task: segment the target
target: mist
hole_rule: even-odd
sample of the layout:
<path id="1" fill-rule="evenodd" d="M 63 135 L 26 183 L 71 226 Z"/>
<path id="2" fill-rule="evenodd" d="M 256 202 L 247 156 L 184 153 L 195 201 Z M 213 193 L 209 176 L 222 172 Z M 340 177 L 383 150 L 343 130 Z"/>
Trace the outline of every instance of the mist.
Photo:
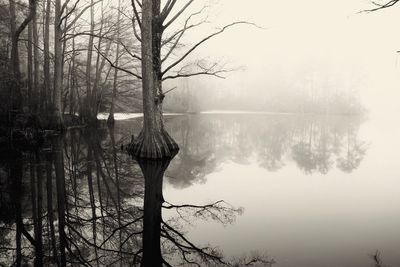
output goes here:
<path id="1" fill-rule="evenodd" d="M 0 266 L 97 266 L 130 266 L 151 267 L 174 266 L 212 266 L 319 267 L 323 266 L 380 267 L 400 267 L 400 196 L 399 192 L 400 124 L 400 36 L 398 32 L 400 0 L 302 0 L 275 1 L 267 0 L 0 0 L 0 161 Z"/>
<path id="2" fill-rule="evenodd" d="M 219 27 L 233 21 L 246 21 L 254 23 L 259 27 L 248 25 L 239 25 L 226 31 L 223 36 L 219 36 L 198 49 L 191 59 L 219 60 L 231 68 L 236 70 L 224 75 L 226 79 L 220 79 L 213 77 L 196 77 L 170 84 L 184 90 L 189 87 L 192 94 L 195 95 L 201 110 L 214 109 L 268 109 L 265 104 L 269 100 L 286 103 L 301 101 L 294 98 L 304 98 L 311 92 L 321 96 L 321 101 L 332 95 L 339 94 L 351 97 L 366 109 L 375 113 L 393 112 L 397 109 L 396 101 L 398 97 L 399 71 L 397 50 L 400 44 L 400 39 L 397 33 L 396 21 L 399 12 L 396 8 L 373 12 L 361 12 L 371 7 L 370 1 L 289 1 L 282 2 L 255 0 L 248 4 L 235 0 L 230 1 L 208 1 L 208 24 L 201 30 L 189 32 L 187 36 L 188 43 L 201 39 L 211 29 Z M 224 99 L 228 102 L 232 98 L 239 98 L 242 106 L 236 106 L 234 102 L 227 105 L 219 100 Z M 218 103 L 209 103 L 218 96 Z M 210 96 L 205 99 L 200 96 L 205 95 Z"/>

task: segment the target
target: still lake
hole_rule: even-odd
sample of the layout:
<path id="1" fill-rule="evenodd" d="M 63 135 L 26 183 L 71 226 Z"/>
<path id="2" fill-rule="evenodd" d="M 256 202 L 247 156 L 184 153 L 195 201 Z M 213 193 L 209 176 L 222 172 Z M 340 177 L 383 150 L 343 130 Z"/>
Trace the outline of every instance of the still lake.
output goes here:
<path id="1" fill-rule="evenodd" d="M 384 261 L 392 266 L 400 266 L 400 205 L 399 182 L 400 177 L 399 150 L 394 148 L 399 144 L 397 133 L 382 123 L 356 117 L 277 114 L 212 114 L 174 116 L 167 117 L 167 127 L 182 149 L 171 163 L 164 182 L 164 198 L 172 203 L 194 203 L 203 204 L 222 199 L 235 206 L 244 208 L 243 214 L 232 224 L 224 227 L 214 222 L 195 221 L 188 228 L 188 235 L 200 244 L 212 244 L 221 248 L 227 255 L 236 256 L 253 251 L 266 252 L 277 261 L 277 266 L 371 266 L 371 254 L 379 250 Z"/>
<path id="2" fill-rule="evenodd" d="M 287 267 L 339 266 L 344 267 L 373 266 L 371 255 L 378 250 L 385 264 L 392 267 L 400 266 L 400 197 L 399 190 L 400 168 L 399 131 L 391 129 L 391 124 L 376 120 L 350 116 L 327 116 L 259 113 L 223 113 L 214 112 L 202 114 L 173 114 L 166 116 L 166 128 L 180 146 L 180 151 L 171 162 L 164 175 L 163 194 L 165 200 L 176 205 L 205 205 L 222 200 L 240 211 L 225 218 L 220 215 L 202 216 L 190 211 L 183 214 L 174 209 L 163 210 L 163 219 L 172 223 L 192 242 L 200 246 L 207 245 L 219 248 L 228 259 L 256 252 L 267 255 L 277 262 L 272 266 Z M 82 248 L 81 257 L 88 261 L 96 255 L 98 265 L 127 266 L 133 256 L 129 252 L 140 246 L 140 237 L 130 233 L 140 228 L 140 224 L 129 223 L 134 228 L 121 232 L 122 227 L 139 215 L 143 201 L 143 177 L 137 163 L 121 150 L 121 145 L 128 143 L 132 135 L 137 136 L 141 128 L 142 118 L 134 114 L 126 115 L 120 114 L 113 129 L 88 130 L 72 130 L 65 135 L 59 145 L 63 155 L 66 193 L 66 231 L 70 243 Z M 33 157 L 24 155 L 22 159 L 22 192 L 32 192 L 32 166 L 48 162 L 48 157 L 37 155 Z M 13 247 L 15 222 L 2 213 L 2 247 Z M 34 214 L 29 194 L 20 198 L 23 221 L 28 225 Z M 14 261 L 16 254 L 11 250 L 1 250 L 3 265 Z M 15 206 L 7 195 L 3 179 L 2 202 L 11 207 Z M 174 264 L 174 252 L 166 247 L 166 258 Z M 26 247 L 21 253 L 27 257 L 33 253 Z M 42 222 L 46 226 L 44 237 L 49 229 L 47 219 Z M 44 238 L 44 251 L 48 241 Z M 116 247 L 123 251 L 118 254 Z"/>

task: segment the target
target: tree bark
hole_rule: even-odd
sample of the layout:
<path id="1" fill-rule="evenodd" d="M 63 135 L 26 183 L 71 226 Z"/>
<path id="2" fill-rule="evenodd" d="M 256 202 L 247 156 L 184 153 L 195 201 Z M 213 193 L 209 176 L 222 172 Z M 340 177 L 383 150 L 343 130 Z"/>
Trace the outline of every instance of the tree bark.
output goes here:
<path id="1" fill-rule="evenodd" d="M 172 157 L 179 148 L 175 141 L 170 136 L 164 128 L 162 109 L 162 104 L 164 97 L 161 85 L 161 60 L 160 55 L 161 41 L 163 29 L 160 18 L 160 1 L 144 0 L 142 4 L 141 42 L 142 46 L 142 82 L 144 122 L 142 130 L 138 137 L 129 148 L 131 154 L 136 157 L 141 158 L 149 158 L 156 159 Z"/>
<path id="2" fill-rule="evenodd" d="M 49 110 L 50 105 L 53 103 L 52 98 L 51 82 L 50 81 L 51 77 L 50 76 L 50 48 L 49 50 L 50 39 L 49 35 L 50 29 L 50 24 L 51 4 L 51 0 L 47 0 L 46 3 L 45 15 L 44 24 L 43 35 L 44 35 L 43 39 L 44 49 L 44 63 L 43 67 L 44 75 L 44 92 L 46 101 L 43 110 Z"/>
<path id="3" fill-rule="evenodd" d="M 33 44 L 32 30 L 32 26 L 32 22 L 28 24 L 28 32 L 27 53 L 27 84 L 27 90 L 28 88 L 27 97 L 27 103 L 30 110 L 32 110 L 33 105 L 33 101 L 32 97 L 33 93 L 32 91 L 33 87 L 33 65 L 32 61 L 33 57 L 33 49 L 32 42 Z"/>
<path id="4" fill-rule="evenodd" d="M 93 118 L 92 113 L 91 100 L 92 96 L 91 87 L 92 81 L 91 77 L 92 59 L 92 55 L 94 36 L 93 38 L 94 32 L 94 2 L 95 1 L 91 0 L 90 15 L 90 19 L 91 19 L 90 23 L 89 38 L 87 50 L 86 71 L 86 94 L 85 105 L 83 108 L 84 116 L 83 116 L 86 121 L 90 123 L 92 123 L 91 122 Z"/>
<path id="5" fill-rule="evenodd" d="M 22 101 L 21 84 L 20 86 L 21 78 L 19 62 L 19 53 L 18 49 L 19 37 L 29 23 L 32 19 L 36 10 L 36 0 L 29 0 L 29 12 L 27 16 L 19 26 L 17 29 L 16 24 L 16 17 L 15 0 L 10 0 L 9 3 L 10 14 L 11 36 L 11 49 L 10 70 L 13 76 L 13 81 L 10 87 L 11 104 L 11 108 L 21 111 L 22 109 Z"/>
<path id="6" fill-rule="evenodd" d="M 114 68 L 113 87 L 111 104 L 109 116 L 106 122 L 110 125 L 114 124 L 115 120 L 114 119 L 114 110 L 116 95 L 117 90 L 118 72 L 118 68 Z M 118 7 L 117 28 L 117 38 L 116 57 L 115 66 L 118 67 L 119 65 L 120 43 L 120 24 L 121 16 L 120 12 L 121 4 L 121 0 L 119 0 L 118 3 Z"/>
<path id="7" fill-rule="evenodd" d="M 37 112 L 39 104 L 40 103 L 42 98 L 40 97 L 42 96 L 39 87 L 39 76 L 40 72 L 39 61 L 39 41 L 37 25 L 37 15 L 36 8 L 34 14 L 31 24 L 32 24 L 33 49 L 33 65 L 34 69 L 33 76 L 33 98 L 31 99 L 32 103 L 32 110 L 33 112 Z"/>
<path id="8" fill-rule="evenodd" d="M 53 125 L 57 128 L 62 129 L 64 126 L 62 110 L 62 101 L 63 81 L 62 72 L 63 74 L 62 65 L 63 67 L 62 42 L 61 15 L 61 0 L 55 0 L 55 7 L 54 42 L 54 88 L 53 92 L 54 96 L 53 106 L 54 110 L 53 117 L 54 115 Z"/>

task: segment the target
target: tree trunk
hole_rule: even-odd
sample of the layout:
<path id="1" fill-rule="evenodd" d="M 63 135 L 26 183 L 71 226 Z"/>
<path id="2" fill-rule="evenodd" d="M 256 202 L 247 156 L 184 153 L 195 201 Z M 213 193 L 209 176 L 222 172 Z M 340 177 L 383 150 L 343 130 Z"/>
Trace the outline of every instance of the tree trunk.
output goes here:
<path id="1" fill-rule="evenodd" d="M 57 250 L 55 234 L 54 220 L 53 201 L 53 193 L 52 172 L 52 164 L 53 166 L 51 155 L 48 153 L 46 156 L 46 181 L 47 203 L 47 211 L 49 223 L 50 230 L 50 234 L 51 242 L 50 246 L 52 249 L 52 259 L 54 259 L 50 262 L 58 262 L 57 259 Z"/>
<path id="2" fill-rule="evenodd" d="M 111 104 L 109 116 L 107 120 L 108 125 L 113 125 L 115 120 L 114 119 L 114 110 L 117 87 L 118 75 L 118 70 L 116 67 L 114 70 L 113 84 L 113 88 Z M 119 65 L 120 43 L 120 24 L 121 16 L 120 12 L 121 4 L 121 0 L 119 0 L 118 3 L 118 7 L 117 28 L 117 38 L 116 57 L 115 66 L 118 67 Z"/>
<path id="3" fill-rule="evenodd" d="M 33 93 L 32 94 L 33 82 L 33 65 L 32 61 L 33 49 L 32 45 L 33 41 L 32 32 L 32 26 L 33 22 L 32 22 L 28 24 L 28 32 L 27 53 L 27 84 L 27 90 L 28 88 L 27 97 L 27 103 L 30 111 L 32 111 L 33 105 L 33 101 L 32 97 Z"/>
<path id="4" fill-rule="evenodd" d="M 70 80 L 71 78 L 70 85 L 69 95 L 70 99 L 69 102 L 69 106 L 70 110 L 69 111 L 70 115 L 75 115 L 75 98 L 74 94 L 75 90 L 75 50 L 75 38 L 72 38 L 72 57 L 71 59 L 72 63 L 72 68 L 71 75 Z"/>
<path id="5" fill-rule="evenodd" d="M 19 62 L 18 44 L 20 35 L 32 19 L 36 11 L 36 0 L 29 0 L 29 12 L 27 16 L 20 25 L 16 28 L 16 17 L 15 0 L 10 0 L 9 3 L 10 14 L 11 34 L 11 54 L 10 69 L 13 76 L 13 80 L 10 87 L 11 105 L 12 109 L 15 109 L 21 111 L 22 109 L 22 98 L 21 87 L 20 82 L 21 78 Z"/>
<path id="6" fill-rule="evenodd" d="M 61 136 L 56 136 L 53 141 L 53 146 L 55 150 L 54 161 L 54 165 L 56 177 L 57 201 L 58 224 L 59 236 L 60 241 L 59 242 L 60 258 L 59 262 L 61 267 L 66 267 L 66 250 L 67 242 L 65 230 L 65 223 L 66 225 L 65 214 L 66 211 L 65 206 L 66 200 L 65 185 L 64 162 L 62 140 Z"/>
<path id="7" fill-rule="evenodd" d="M 39 41 L 37 25 L 37 14 L 36 9 L 31 23 L 32 24 L 33 46 L 33 64 L 34 68 L 33 77 L 33 98 L 31 95 L 32 106 L 32 110 L 33 112 L 37 112 L 39 104 L 40 103 L 42 98 L 39 96 L 41 96 L 39 86 L 39 76 L 40 72 L 39 61 L 39 51 L 38 47 L 39 45 Z"/>
<path id="8" fill-rule="evenodd" d="M 160 244 L 162 215 L 162 205 L 164 201 L 162 192 L 163 178 L 165 172 L 170 163 L 170 159 L 166 159 L 162 160 L 137 160 L 144 175 L 145 183 L 144 208 L 142 248 L 143 250 L 143 255 L 141 263 L 141 267 L 161 267 L 163 262 Z"/>
<path id="9" fill-rule="evenodd" d="M 21 89 L 19 84 L 20 80 L 19 58 L 18 51 L 18 40 L 19 36 L 17 36 L 16 19 L 15 0 L 10 0 L 9 3 L 10 15 L 11 37 L 11 47 L 10 70 L 11 74 L 12 72 L 13 78 L 10 87 L 10 104 L 9 108 L 14 109 L 21 110 L 22 108 L 21 93 Z"/>
<path id="10" fill-rule="evenodd" d="M 15 266 L 20 267 L 22 260 L 22 230 L 23 226 L 22 219 L 22 210 L 21 205 L 22 191 L 21 193 L 22 188 L 23 164 L 21 152 L 13 151 L 10 155 L 10 161 L 9 174 L 11 179 L 12 185 L 13 199 L 12 197 L 15 212 L 16 232 L 15 243 L 16 241 L 16 255 Z"/>
<path id="11" fill-rule="evenodd" d="M 89 39 L 87 51 L 86 70 L 86 96 L 83 109 L 84 114 L 84 118 L 87 122 L 91 123 L 93 118 L 92 113 L 92 108 L 90 104 L 91 100 L 91 87 L 92 81 L 91 77 L 92 59 L 93 42 L 94 36 L 93 38 L 94 30 L 94 2 L 95 1 L 91 0 L 91 4 L 90 11 L 91 20 L 89 34 Z"/>
<path id="12" fill-rule="evenodd" d="M 162 104 L 164 97 L 161 85 L 161 63 L 160 52 L 162 33 L 162 26 L 159 20 L 160 8 L 160 1 L 144 0 L 142 4 L 142 30 L 141 28 L 142 40 L 142 82 L 144 122 L 142 130 L 138 137 L 129 148 L 131 154 L 140 158 L 152 158 L 152 159 L 172 157 L 179 148 L 175 141 L 172 139 L 164 128 L 162 109 Z"/>
<path id="13" fill-rule="evenodd" d="M 53 125 L 58 128 L 62 129 L 64 125 L 63 119 L 62 108 L 63 75 L 62 66 L 63 66 L 62 43 L 61 15 L 61 0 L 55 0 L 55 13 L 54 36 L 54 58 L 55 56 L 54 63 L 54 100 Z"/>
<path id="14" fill-rule="evenodd" d="M 52 94 L 50 78 L 50 53 L 49 49 L 50 39 L 49 35 L 50 29 L 50 22 L 51 4 L 51 0 L 47 0 L 46 3 L 45 15 L 44 24 L 43 35 L 44 35 L 43 39 L 44 49 L 44 63 L 43 67 L 44 75 L 44 85 L 45 103 L 45 107 L 42 109 L 48 111 L 51 104 L 52 102 L 53 104 L 52 98 Z"/>

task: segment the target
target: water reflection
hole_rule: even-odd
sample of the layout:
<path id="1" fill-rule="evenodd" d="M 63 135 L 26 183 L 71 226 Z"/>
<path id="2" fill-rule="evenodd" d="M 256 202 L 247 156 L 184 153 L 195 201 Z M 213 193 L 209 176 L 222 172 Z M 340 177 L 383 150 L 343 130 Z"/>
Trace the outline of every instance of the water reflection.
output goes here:
<path id="1" fill-rule="evenodd" d="M 64 136 L 50 136 L 43 146 L 32 151 L 24 151 L 12 147 L 1 155 L 0 168 L 1 233 L 0 238 L 0 266 L 140 266 L 157 266 L 191 262 L 216 264 L 223 263 L 222 254 L 211 246 L 198 246 L 188 238 L 181 226 L 194 217 L 212 219 L 224 224 L 232 222 L 241 211 L 221 201 L 202 206 L 187 204 L 174 205 L 165 201 L 162 193 L 163 177 L 170 161 L 134 161 L 124 152 L 119 149 L 123 139 L 121 134 L 112 129 L 89 129 L 70 131 Z M 172 210 L 178 215 L 162 220 L 162 209 Z"/>
<path id="2" fill-rule="evenodd" d="M 305 173 L 326 173 L 335 167 L 347 173 L 355 170 L 360 164 L 367 151 L 367 144 L 359 138 L 358 131 L 362 121 L 357 118 L 293 116 L 272 116 L 244 115 L 230 116 L 191 115 L 167 118 L 167 126 L 182 148 L 172 161 L 135 161 L 119 148 L 129 140 L 132 129 L 140 129 L 141 120 L 128 121 L 117 124 L 115 128 L 72 130 L 64 136 L 49 136 L 42 146 L 27 150 L 10 146 L 0 154 L 0 266 L 152 266 L 187 264 L 206 266 L 217 266 L 228 262 L 221 251 L 211 245 L 197 244 L 187 237 L 186 226 L 195 218 L 214 221 L 224 225 L 234 222 L 236 218 L 243 210 L 220 200 L 203 205 L 188 203 L 173 204 L 163 197 L 163 179 L 178 188 L 188 187 L 196 183 L 205 183 L 207 174 L 217 171 L 223 163 L 229 161 L 242 164 L 255 163 L 270 171 L 277 171 L 293 163 Z M 269 267 L 273 262 L 266 257 L 255 254 L 228 263 L 239 266 L 255 262 Z M 167 219 L 163 218 L 163 210 L 169 212 Z"/>
<path id="3" fill-rule="evenodd" d="M 188 187 L 194 183 L 204 183 L 206 175 L 216 171 L 222 163 L 229 161 L 242 164 L 255 163 L 270 171 L 277 171 L 294 162 L 305 174 L 319 173 L 324 174 L 335 168 L 349 173 L 358 168 L 368 149 L 368 142 L 360 140 L 358 131 L 364 119 L 357 117 L 326 116 L 274 115 L 242 115 L 233 116 L 225 115 L 207 115 L 183 116 L 172 120 L 169 125 L 173 134 L 180 144 L 181 150 L 167 172 L 168 181 L 178 188 Z"/>

